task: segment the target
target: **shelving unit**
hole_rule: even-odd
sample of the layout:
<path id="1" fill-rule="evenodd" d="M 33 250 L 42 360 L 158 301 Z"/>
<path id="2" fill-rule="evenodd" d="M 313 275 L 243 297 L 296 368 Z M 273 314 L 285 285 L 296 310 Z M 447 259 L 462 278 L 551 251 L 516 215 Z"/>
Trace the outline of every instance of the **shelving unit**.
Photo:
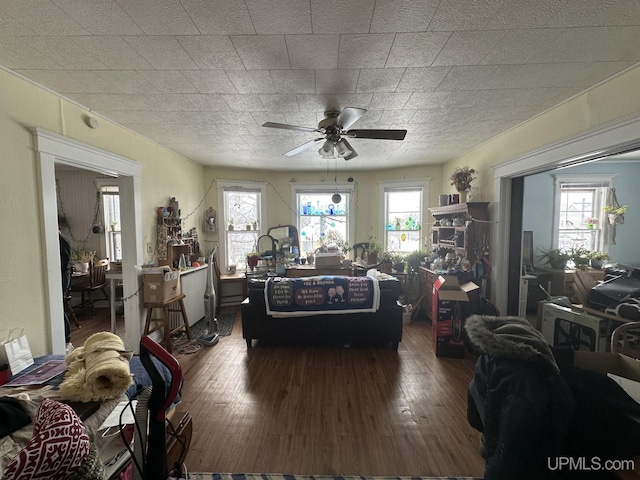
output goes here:
<path id="1" fill-rule="evenodd" d="M 472 263 L 480 256 L 488 254 L 489 248 L 489 223 L 485 223 L 488 219 L 488 202 L 470 202 L 429 208 L 436 221 L 432 227 L 432 250 L 448 250 L 465 257 Z M 443 226 L 439 224 L 440 220 L 445 219 L 452 220 L 459 217 L 465 224 L 459 225 Z M 466 221 L 471 221 L 467 226 Z"/>
<path id="2" fill-rule="evenodd" d="M 182 220 L 178 217 L 158 217 L 157 232 L 157 253 L 159 262 L 164 262 L 169 265 L 172 265 L 174 260 L 179 257 L 182 252 L 187 256 L 194 255 L 193 246 L 194 238 L 192 237 L 183 235 L 182 228 Z M 178 239 L 183 244 L 174 244 Z"/>

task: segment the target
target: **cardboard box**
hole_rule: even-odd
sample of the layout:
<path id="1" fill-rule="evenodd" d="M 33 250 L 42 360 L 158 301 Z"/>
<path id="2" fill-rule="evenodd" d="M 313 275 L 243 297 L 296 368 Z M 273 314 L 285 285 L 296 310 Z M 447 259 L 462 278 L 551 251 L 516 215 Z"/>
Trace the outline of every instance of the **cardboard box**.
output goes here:
<path id="1" fill-rule="evenodd" d="M 464 358 L 466 348 L 463 339 L 464 320 L 467 315 L 464 307 L 469 301 L 469 293 L 479 288 L 474 282 L 468 282 L 461 285 L 457 276 L 440 276 L 433 284 L 432 307 L 433 337 L 433 346 L 436 356 L 458 358 Z"/>
<path id="2" fill-rule="evenodd" d="M 547 342 L 553 346 L 570 346 L 575 350 L 598 352 L 606 352 L 609 345 L 610 323 L 608 319 L 597 317 L 584 312 L 551 303 L 543 303 L 542 326 L 541 331 Z"/>
<path id="3" fill-rule="evenodd" d="M 315 256 L 315 263 L 317 267 L 336 266 L 341 266 L 341 255 L 337 253 L 317 253 Z"/>
<path id="4" fill-rule="evenodd" d="M 171 270 L 168 266 L 151 269 L 148 271 L 143 271 L 144 297 L 145 303 L 160 303 L 180 295 L 181 291 L 180 284 L 180 272 L 176 270 Z"/>
<path id="5" fill-rule="evenodd" d="M 616 353 L 576 351 L 574 354 L 574 365 L 581 368 L 607 375 L 612 378 L 637 402 L 640 391 L 640 362 L 631 357 L 621 354 Z"/>

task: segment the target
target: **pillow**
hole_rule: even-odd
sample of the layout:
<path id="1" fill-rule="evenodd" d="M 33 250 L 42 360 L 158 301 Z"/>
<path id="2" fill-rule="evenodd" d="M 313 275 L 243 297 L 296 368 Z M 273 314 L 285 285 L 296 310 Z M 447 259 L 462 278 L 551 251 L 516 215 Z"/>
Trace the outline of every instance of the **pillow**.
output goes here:
<path id="1" fill-rule="evenodd" d="M 67 405 L 45 398 L 40 405 L 34 425 L 33 437 L 30 441 L 6 467 L 3 479 L 8 480 L 18 479 L 23 480 L 39 479 L 45 480 L 62 480 L 69 474 L 79 469 L 83 461 L 90 451 L 90 442 L 85 428 L 77 414 Z"/>

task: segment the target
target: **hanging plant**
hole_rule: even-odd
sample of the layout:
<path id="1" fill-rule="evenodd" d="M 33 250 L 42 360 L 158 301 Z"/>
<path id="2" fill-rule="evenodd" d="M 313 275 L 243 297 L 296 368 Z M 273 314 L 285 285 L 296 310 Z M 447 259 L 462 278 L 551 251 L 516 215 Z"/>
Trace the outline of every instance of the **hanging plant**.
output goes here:
<path id="1" fill-rule="evenodd" d="M 611 231 L 611 245 L 616 245 L 616 228 L 617 224 L 624 224 L 624 214 L 628 209 L 628 205 L 620 205 L 617 200 L 615 188 L 611 188 L 609 192 L 609 198 L 604 208 L 604 212 L 608 215 L 609 222 L 611 226 L 610 233 Z"/>

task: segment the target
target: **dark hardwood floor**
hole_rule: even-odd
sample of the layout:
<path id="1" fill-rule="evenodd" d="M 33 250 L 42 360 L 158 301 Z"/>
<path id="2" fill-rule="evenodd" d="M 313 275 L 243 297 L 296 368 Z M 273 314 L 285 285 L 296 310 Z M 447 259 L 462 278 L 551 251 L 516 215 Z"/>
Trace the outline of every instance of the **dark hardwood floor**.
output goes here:
<path id="1" fill-rule="evenodd" d="M 387 475 L 438 476 L 453 475 L 482 476 L 484 463 L 478 453 L 479 435 L 466 421 L 466 393 L 475 361 L 469 354 L 464 360 L 437 358 L 432 352 L 431 324 L 419 321 L 404 326 L 403 339 L 397 352 L 386 347 L 309 345 L 257 345 L 249 351 L 242 337 L 239 308 L 232 334 L 215 345 L 188 355 L 177 354 L 185 377 L 181 408 L 189 411 L 193 418 L 193 438 L 185 463 L 188 471 L 350 475 Z M 109 309 L 99 309 L 95 320 L 78 311 L 82 328 L 72 328 L 72 342 L 79 347 L 92 332 L 109 329 Z M 118 334 L 124 334 L 124 321 L 118 316 Z"/>

